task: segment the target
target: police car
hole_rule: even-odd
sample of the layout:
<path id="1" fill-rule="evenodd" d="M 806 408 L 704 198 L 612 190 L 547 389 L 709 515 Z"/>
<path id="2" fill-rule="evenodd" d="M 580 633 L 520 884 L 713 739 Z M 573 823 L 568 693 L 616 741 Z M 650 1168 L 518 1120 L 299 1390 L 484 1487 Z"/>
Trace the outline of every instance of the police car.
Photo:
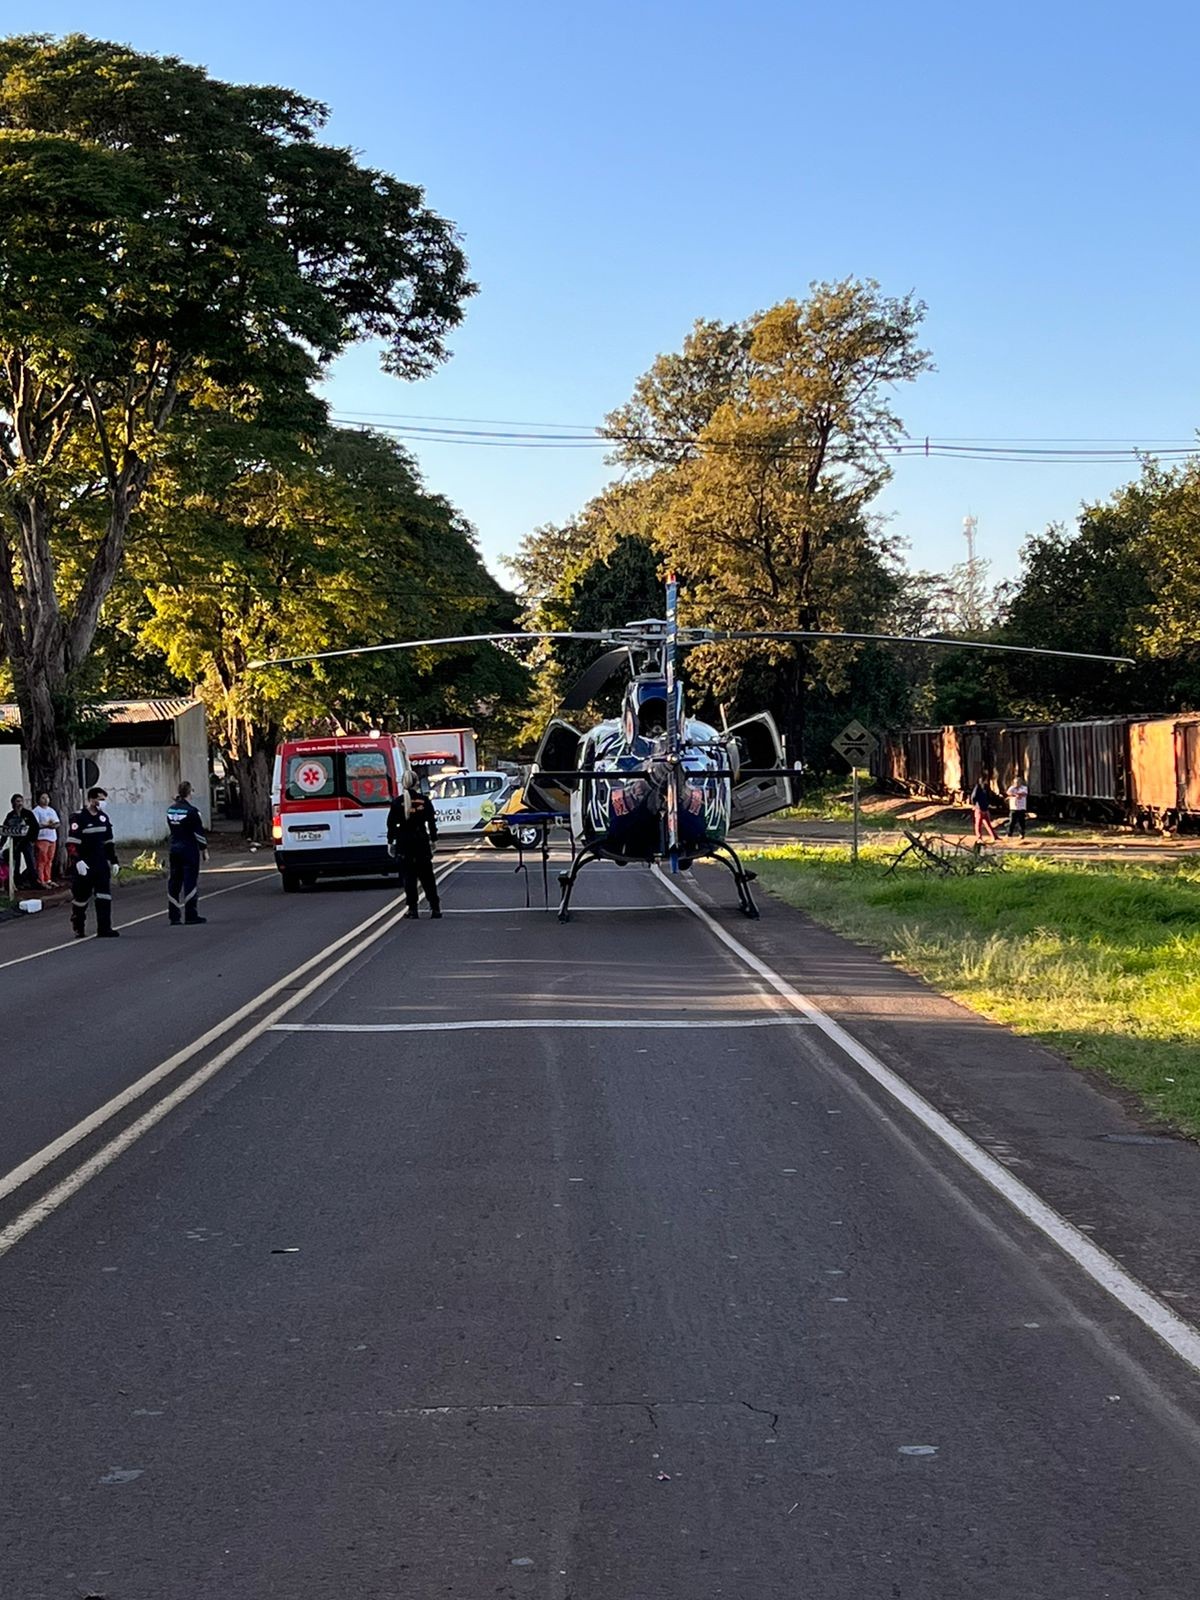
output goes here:
<path id="1" fill-rule="evenodd" d="M 430 781 L 429 792 L 435 814 L 439 835 L 459 835 L 482 834 L 487 825 L 508 800 L 519 783 L 514 775 L 498 771 L 478 771 L 448 770 Z"/>

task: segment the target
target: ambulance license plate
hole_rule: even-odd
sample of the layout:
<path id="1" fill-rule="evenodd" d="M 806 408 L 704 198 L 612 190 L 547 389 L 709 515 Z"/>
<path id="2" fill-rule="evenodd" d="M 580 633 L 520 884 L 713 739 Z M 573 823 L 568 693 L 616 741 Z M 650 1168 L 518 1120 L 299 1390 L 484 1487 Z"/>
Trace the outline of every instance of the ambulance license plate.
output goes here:
<path id="1" fill-rule="evenodd" d="M 297 841 L 309 842 L 314 841 L 319 841 L 322 837 L 322 832 L 319 830 L 313 830 L 292 830 L 292 837 Z"/>

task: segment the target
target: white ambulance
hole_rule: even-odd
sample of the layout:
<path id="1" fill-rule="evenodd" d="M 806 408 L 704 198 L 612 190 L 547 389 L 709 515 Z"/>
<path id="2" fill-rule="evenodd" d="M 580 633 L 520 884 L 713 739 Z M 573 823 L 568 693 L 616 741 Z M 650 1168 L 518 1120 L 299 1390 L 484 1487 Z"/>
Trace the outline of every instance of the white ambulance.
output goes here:
<path id="1" fill-rule="evenodd" d="M 397 863 L 388 855 L 386 821 L 391 801 L 399 794 L 408 763 L 403 744 L 393 735 L 300 739 L 281 743 L 276 754 L 272 786 L 274 853 L 285 893 L 312 886 L 319 877 L 395 873 Z"/>

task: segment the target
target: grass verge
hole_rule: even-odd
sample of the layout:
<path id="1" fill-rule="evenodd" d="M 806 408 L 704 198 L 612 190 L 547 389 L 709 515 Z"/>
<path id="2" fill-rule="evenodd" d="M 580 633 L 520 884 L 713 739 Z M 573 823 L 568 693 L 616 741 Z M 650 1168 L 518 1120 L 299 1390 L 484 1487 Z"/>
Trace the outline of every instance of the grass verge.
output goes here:
<path id="1" fill-rule="evenodd" d="M 1200 1136 L 1200 862 L 1160 865 L 1085 864 L 1009 858 L 1003 871 L 946 880 L 903 867 L 889 878 L 883 876 L 894 851 L 866 846 L 856 870 L 845 851 L 791 846 L 750 856 L 764 886 L 836 931 L 861 939 L 951 997 L 1135 1091 L 1155 1116 Z"/>
<path id="2" fill-rule="evenodd" d="M 838 822 L 851 823 L 853 818 L 851 779 L 847 776 L 839 778 L 804 779 L 804 792 L 797 804 L 778 813 L 781 818 L 800 821 Z M 876 816 L 862 809 L 866 799 L 878 797 L 870 779 L 863 778 L 860 796 L 860 823 L 862 827 L 894 829 L 897 825 L 892 816 Z"/>

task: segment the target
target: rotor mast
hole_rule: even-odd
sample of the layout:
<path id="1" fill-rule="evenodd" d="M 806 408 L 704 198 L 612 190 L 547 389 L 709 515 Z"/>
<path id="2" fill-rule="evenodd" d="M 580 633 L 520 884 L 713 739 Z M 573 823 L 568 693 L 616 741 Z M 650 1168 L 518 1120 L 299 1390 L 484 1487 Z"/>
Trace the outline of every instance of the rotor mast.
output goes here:
<path id="1" fill-rule="evenodd" d="M 678 635 L 677 607 L 678 587 L 676 576 L 673 572 L 668 575 L 666 585 L 666 631 L 663 654 L 664 676 L 666 695 L 667 775 L 667 851 L 670 872 L 677 875 L 679 868 L 679 809 L 680 731 L 677 713 L 676 690 L 676 651 Z"/>

